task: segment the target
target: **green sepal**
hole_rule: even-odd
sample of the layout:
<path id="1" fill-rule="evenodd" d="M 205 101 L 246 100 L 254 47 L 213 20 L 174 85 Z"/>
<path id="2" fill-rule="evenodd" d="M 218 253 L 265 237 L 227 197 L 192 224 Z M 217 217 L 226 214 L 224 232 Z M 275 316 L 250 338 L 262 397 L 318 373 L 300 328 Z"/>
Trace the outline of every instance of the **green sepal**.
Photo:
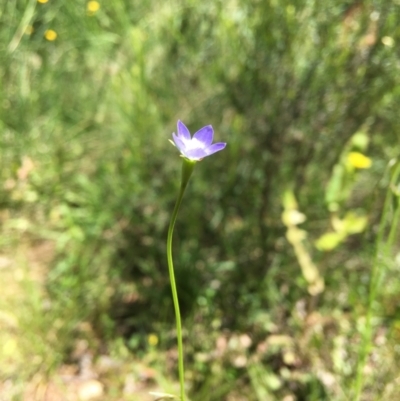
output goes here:
<path id="1" fill-rule="evenodd" d="M 183 159 L 182 169 L 181 182 L 181 190 L 185 189 L 188 183 L 194 169 L 194 167 L 197 161 L 191 160 L 184 158 Z"/>

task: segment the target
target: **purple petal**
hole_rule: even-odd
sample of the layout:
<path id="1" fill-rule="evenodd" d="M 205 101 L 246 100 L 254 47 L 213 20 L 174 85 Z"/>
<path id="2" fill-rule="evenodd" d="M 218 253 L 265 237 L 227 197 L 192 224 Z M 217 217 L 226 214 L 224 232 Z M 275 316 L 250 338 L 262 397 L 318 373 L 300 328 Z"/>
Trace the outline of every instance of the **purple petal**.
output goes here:
<path id="1" fill-rule="evenodd" d="M 196 149 L 191 149 L 184 152 L 184 156 L 185 156 L 190 159 L 194 160 L 198 160 L 203 158 L 207 156 L 208 155 L 205 149 L 199 148 L 194 148 Z"/>
<path id="2" fill-rule="evenodd" d="M 183 141 L 174 133 L 173 134 L 173 139 L 177 147 L 181 152 L 185 150 L 186 147 Z"/>
<path id="3" fill-rule="evenodd" d="M 178 137 L 180 137 L 186 139 L 191 139 L 191 136 L 189 131 L 187 127 L 179 120 L 178 119 L 177 128 Z"/>
<path id="4" fill-rule="evenodd" d="M 208 156 L 222 150 L 226 147 L 226 143 L 216 143 L 210 146 L 206 149 L 207 156 Z"/>
<path id="5" fill-rule="evenodd" d="M 202 128 L 194 134 L 193 138 L 204 144 L 207 148 L 212 143 L 213 139 L 213 133 L 214 133 L 213 129 L 211 125 L 209 125 Z"/>

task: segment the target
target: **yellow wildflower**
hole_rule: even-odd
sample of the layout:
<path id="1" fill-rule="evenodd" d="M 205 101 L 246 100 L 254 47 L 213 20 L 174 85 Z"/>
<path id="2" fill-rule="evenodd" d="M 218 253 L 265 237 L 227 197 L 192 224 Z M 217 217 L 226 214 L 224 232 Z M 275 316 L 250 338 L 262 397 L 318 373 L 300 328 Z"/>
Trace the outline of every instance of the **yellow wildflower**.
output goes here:
<path id="1" fill-rule="evenodd" d="M 156 334 L 152 333 L 153 334 L 148 335 L 148 338 L 147 339 L 150 346 L 155 346 L 157 345 L 159 340 L 158 341 L 158 336 Z"/>
<path id="2" fill-rule="evenodd" d="M 370 168 L 372 164 L 372 160 L 370 158 L 359 152 L 350 152 L 348 155 L 348 161 L 351 166 L 355 168 L 362 169 L 366 169 Z"/>
<path id="3" fill-rule="evenodd" d="M 89 1 L 87 4 L 87 11 L 88 15 L 93 15 L 100 9 L 100 5 L 99 2 L 95 1 Z"/>
<path id="4" fill-rule="evenodd" d="M 45 31 L 44 36 L 48 41 L 53 41 L 57 38 L 57 34 L 54 30 L 50 29 L 49 29 Z"/>
<path id="5" fill-rule="evenodd" d="M 38 2 L 44 4 L 48 2 L 48 0 L 37 0 Z"/>

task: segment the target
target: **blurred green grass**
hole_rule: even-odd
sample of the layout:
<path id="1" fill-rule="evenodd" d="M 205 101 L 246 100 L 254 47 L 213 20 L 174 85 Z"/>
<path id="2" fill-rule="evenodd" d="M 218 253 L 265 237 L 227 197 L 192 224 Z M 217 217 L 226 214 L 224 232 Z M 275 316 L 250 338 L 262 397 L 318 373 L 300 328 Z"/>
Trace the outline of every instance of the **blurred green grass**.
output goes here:
<path id="1" fill-rule="evenodd" d="M 178 286 L 185 320 L 188 384 L 192 400 L 352 400 L 361 336 L 368 311 L 368 289 L 377 229 L 389 180 L 387 164 L 398 157 L 400 124 L 398 106 L 400 99 L 398 43 L 400 39 L 398 3 L 392 1 L 324 4 L 305 1 L 158 2 L 118 0 L 101 4 L 98 11 L 89 16 L 86 2 L 1 1 L 0 21 L 0 132 L 0 184 L 2 279 L 9 289 L 1 301 L 3 336 L 1 379 L 10 399 L 17 399 L 35 376 L 53 377 L 64 364 L 78 363 L 72 356 L 80 339 L 86 341 L 95 359 L 107 355 L 124 364 L 123 378 L 142 360 L 154 367 L 160 375 L 147 380 L 170 388 L 176 380 L 174 325 L 165 254 L 166 229 L 179 182 L 180 160 L 168 141 L 179 117 L 193 130 L 212 123 L 218 140 L 229 142 L 226 151 L 198 165 L 177 224 L 175 251 Z M 380 290 L 373 306 L 374 345 L 366 366 L 363 400 L 394 399 L 399 394 L 398 353 L 399 322 L 397 273 L 399 249 L 395 246 L 383 259 Z M 309 255 L 326 285 L 322 294 L 311 295 L 282 220 L 282 195 L 290 189 L 298 201 L 297 210 L 308 218 L 301 226 L 308 236 L 301 249 Z M 338 210 L 332 214 L 325 198 L 335 172 L 357 131 L 368 137 L 369 146 L 363 150 L 372 160 L 371 168 L 345 175 Z M 329 253 L 315 248 L 314 242 L 352 211 L 368 216 L 367 229 L 346 238 Z M 99 376 L 107 384 L 104 397 L 119 397 L 127 383 L 107 372 Z M 395 226 L 396 198 L 395 194 L 388 222 Z M 160 339 L 154 350 L 147 340 L 152 332 Z"/>

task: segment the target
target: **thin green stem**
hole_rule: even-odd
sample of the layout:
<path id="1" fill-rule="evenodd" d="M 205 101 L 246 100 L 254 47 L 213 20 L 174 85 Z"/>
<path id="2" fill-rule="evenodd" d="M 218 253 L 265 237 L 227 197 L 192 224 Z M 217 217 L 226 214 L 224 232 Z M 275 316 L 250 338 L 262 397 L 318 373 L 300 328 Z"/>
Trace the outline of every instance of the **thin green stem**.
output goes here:
<path id="1" fill-rule="evenodd" d="M 393 173 L 387 191 L 377 237 L 375 248 L 375 252 L 370 279 L 366 319 L 362 339 L 360 354 L 357 366 L 357 372 L 355 382 L 354 400 L 357 401 L 360 399 L 364 381 L 364 377 L 363 373 L 367 358 L 371 348 L 372 328 L 373 306 L 377 297 L 378 288 L 381 282 L 383 273 L 382 264 L 382 258 L 387 256 L 393 244 L 398 225 L 398 221 L 400 218 L 400 203 L 397 198 L 397 206 L 391 220 L 391 224 L 387 240 L 385 240 L 385 232 L 387 228 L 388 216 L 391 211 L 391 207 L 393 199 L 393 195 L 391 186 L 395 184 L 400 174 L 400 164 L 398 164 Z"/>
<path id="2" fill-rule="evenodd" d="M 172 243 L 174 227 L 185 190 L 194 167 L 194 163 L 184 159 L 182 169 L 182 178 L 181 187 L 179 193 L 172 215 L 169 226 L 167 240 L 167 253 L 168 265 L 171 287 L 176 320 L 176 325 L 178 348 L 179 382 L 180 380 L 180 393 L 181 401 L 185 401 L 184 380 L 184 370 L 183 349 L 182 328 L 180 310 L 177 290 L 173 264 L 172 251 Z"/>

